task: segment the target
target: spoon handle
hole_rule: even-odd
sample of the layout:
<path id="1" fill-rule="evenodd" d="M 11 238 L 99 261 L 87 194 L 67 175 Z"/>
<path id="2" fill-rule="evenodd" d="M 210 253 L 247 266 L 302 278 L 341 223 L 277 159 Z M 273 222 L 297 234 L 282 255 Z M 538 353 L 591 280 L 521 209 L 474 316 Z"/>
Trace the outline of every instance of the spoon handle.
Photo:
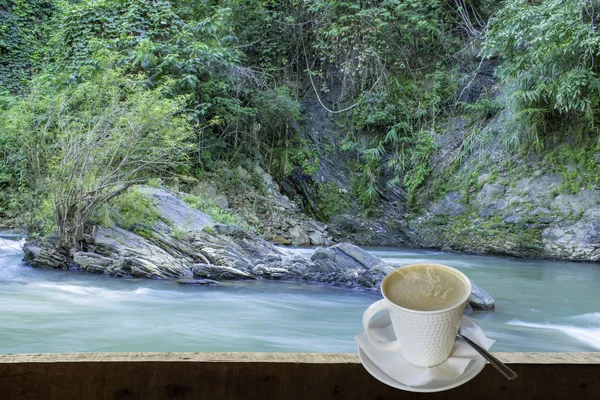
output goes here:
<path id="1" fill-rule="evenodd" d="M 517 374 L 505 364 L 490 353 L 467 337 L 461 334 L 457 334 L 457 336 L 463 339 L 488 361 L 495 368 L 505 377 L 509 380 L 517 379 Z"/>

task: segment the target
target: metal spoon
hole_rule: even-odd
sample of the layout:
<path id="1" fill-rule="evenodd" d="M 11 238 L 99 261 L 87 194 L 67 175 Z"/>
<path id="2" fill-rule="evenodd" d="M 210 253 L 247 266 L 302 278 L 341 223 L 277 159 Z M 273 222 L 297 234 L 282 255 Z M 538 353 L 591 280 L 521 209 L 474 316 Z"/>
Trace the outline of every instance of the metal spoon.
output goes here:
<path id="1" fill-rule="evenodd" d="M 467 337 L 463 335 L 459 332 L 456 336 L 464 340 L 471 346 L 488 361 L 495 368 L 506 378 L 509 380 L 517 379 L 517 374 L 505 364 L 490 353 Z"/>

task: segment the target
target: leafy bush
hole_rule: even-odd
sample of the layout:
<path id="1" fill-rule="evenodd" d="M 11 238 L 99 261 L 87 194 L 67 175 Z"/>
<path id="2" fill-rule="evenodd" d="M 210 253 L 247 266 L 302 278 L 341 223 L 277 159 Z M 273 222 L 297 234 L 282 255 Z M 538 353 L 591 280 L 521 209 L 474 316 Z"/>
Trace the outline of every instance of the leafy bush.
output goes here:
<path id="1" fill-rule="evenodd" d="M 152 199 L 147 196 L 140 193 L 137 188 L 132 188 L 98 209 L 95 214 L 95 221 L 105 226 L 117 225 L 121 228 L 134 232 L 141 236 L 150 237 L 154 225 L 160 217 L 159 212 L 154 208 Z"/>
<path id="2" fill-rule="evenodd" d="M 182 107 L 182 99 L 164 99 L 164 87 L 146 90 L 143 84 L 144 76 L 138 76 L 136 80 L 125 78 L 121 70 L 109 69 L 92 76 L 89 80 L 76 85 L 54 86 L 41 76 L 28 96 L 14 103 L 1 117 L 0 126 L 5 133 L 5 141 L 10 144 L 8 166 L 11 173 L 10 179 L 21 184 L 33 193 L 39 193 L 40 199 L 52 198 L 54 216 L 61 244 L 66 247 L 77 245 L 82 238 L 84 225 L 95 209 L 121 193 L 134 184 L 146 181 L 150 174 L 176 172 L 177 166 L 187 162 L 190 149 L 188 145 L 191 133 L 187 120 L 178 114 Z"/>
<path id="3" fill-rule="evenodd" d="M 12 0 L 4 0 L 0 8 L 0 89 L 5 88 L 14 93 L 22 93 L 26 91 L 28 81 L 34 72 L 40 69 L 52 27 L 52 23 L 56 10 L 56 0 L 30 0 L 26 1 Z"/>
<path id="4" fill-rule="evenodd" d="M 343 192 L 337 184 L 333 182 L 328 182 L 326 183 L 318 184 L 317 191 L 317 201 L 320 213 L 323 220 L 327 221 L 332 217 L 344 211 L 350 207 L 350 202 L 347 194 Z"/>
<path id="5" fill-rule="evenodd" d="M 484 44 L 482 54 L 487 57 L 499 56 L 503 61 L 495 73 L 510 87 L 509 95 L 517 112 L 516 117 L 521 129 L 521 136 L 511 139 L 512 147 L 525 147 L 542 148 L 544 141 L 544 136 L 556 117 L 569 118 L 585 122 L 589 127 L 594 127 L 598 118 L 598 107 L 600 103 L 600 80 L 597 75 L 600 70 L 595 59 L 600 49 L 600 34 L 596 27 L 600 20 L 600 16 L 594 10 L 600 6 L 596 0 L 573 1 L 549 0 L 542 2 L 532 2 L 525 0 L 506 0 L 503 7 L 492 19 L 489 34 Z"/>

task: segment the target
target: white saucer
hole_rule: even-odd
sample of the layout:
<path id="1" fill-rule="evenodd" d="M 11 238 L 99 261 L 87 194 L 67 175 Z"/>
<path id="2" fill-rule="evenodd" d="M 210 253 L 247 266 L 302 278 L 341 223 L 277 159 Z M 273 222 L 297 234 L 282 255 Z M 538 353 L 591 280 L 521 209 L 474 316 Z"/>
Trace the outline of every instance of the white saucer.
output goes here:
<path id="1" fill-rule="evenodd" d="M 451 380 L 434 380 L 422 386 L 409 386 L 401 383 L 395 380 L 386 374 L 377 367 L 358 345 L 358 354 L 361 361 L 366 370 L 375 378 L 383 383 L 398 389 L 415 392 L 436 392 L 451 389 L 461 385 L 469 381 L 479 374 L 486 364 L 486 360 L 481 356 L 478 355 L 477 358 L 473 358 L 466 368 L 462 375 L 455 379 Z M 486 335 L 482 328 L 467 316 L 463 316 L 461 326 L 467 324 L 484 335 Z"/>

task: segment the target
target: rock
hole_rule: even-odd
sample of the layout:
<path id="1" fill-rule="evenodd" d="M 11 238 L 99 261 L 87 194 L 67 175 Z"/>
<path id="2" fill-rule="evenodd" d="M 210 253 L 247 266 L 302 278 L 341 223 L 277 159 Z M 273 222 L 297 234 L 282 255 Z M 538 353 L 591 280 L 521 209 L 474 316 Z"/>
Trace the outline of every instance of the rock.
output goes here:
<path id="1" fill-rule="evenodd" d="M 223 195 L 216 195 L 213 200 L 213 203 L 222 209 L 224 209 L 228 208 L 229 204 L 227 198 Z"/>
<path id="2" fill-rule="evenodd" d="M 269 253 L 271 254 L 267 254 L 267 255 L 264 259 L 264 261 L 269 262 L 275 262 L 282 261 L 282 256 L 279 254 L 273 253 Z"/>
<path id="3" fill-rule="evenodd" d="M 449 192 L 440 200 L 432 204 L 429 209 L 433 214 L 438 215 L 447 215 L 456 216 L 462 214 L 467 210 L 464 204 L 464 195 L 457 192 Z"/>
<path id="4" fill-rule="evenodd" d="M 276 245 L 289 245 L 293 243 L 290 240 L 279 235 L 275 235 L 271 240 L 272 243 Z"/>
<path id="5" fill-rule="evenodd" d="M 254 275 L 250 274 L 236 268 L 225 266 L 204 264 L 198 263 L 200 264 L 195 264 L 190 268 L 194 278 L 206 278 L 218 280 L 243 279 L 255 279 Z"/>
<path id="6" fill-rule="evenodd" d="M 88 255 L 86 268 L 92 268 L 99 272 L 99 268 L 105 268 L 106 273 L 111 275 L 141 277 L 159 279 L 170 279 L 185 276 L 188 272 L 189 264 L 184 260 L 170 254 L 164 249 L 133 233 L 117 227 L 109 228 L 101 227 L 97 232 L 95 238 L 95 253 L 104 256 L 100 264 L 92 265 L 92 260 Z M 106 258 L 110 259 L 110 264 L 104 264 Z"/>
<path id="7" fill-rule="evenodd" d="M 193 231 L 201 231 L 208 226 L 214 226 L 214 222 L 211 217 L 191 207 L 186 203 L 172 194 L 162 189 L 148 186 L 139 186 L 140 193 L 147 195 L 154 201 L 154 206 L 164 220 L 168 221 L 171 226 L 160 230 L 164 232 L 170 232 L 171 228 L 182 232 Z"/>
<path id="8" fill-rule="evenodd" d="M 267 173 L 263 173 L 262 176 L 263 181 L 264 185 L 268 188 L 272 188 L 272 187 L 276 186 L 276 185 L 271 175 Z"/>
<path id="9" fill-rule="evenodd" d="M 272 199 L 274 204 L 286 210 L 294 210 L 296 209 L 295 205 L 291 202 L 287 196 L 281 195 L 280 196 L 279 192 L 275 192 L 273 193 L 273 197 Z"/>
<path id="10" fill-rule="evenodd" d="M 266 172 L 259 166 L 261 165 L 256 164 L 253 169 L 254 173 L 261 176 Z"/>
<path id="11" fill-rule="evenodd" d="M 558 257 L 578 261 L 589 261 L 596 262 L 600 261 L 600 220 L 590 220 L 584 219 L 571 224 L 565 222 L 546 228 L 542 233 L 542 240 L 545 251 Z"/>
<path id="12" fill-rule="evenodd" d="M 335 261 L 335 257 L 336 253 L 332 248 L 326 248 L 318 247 L 312 255 L 311 258 L 312 261 L 321 260 L 328 260 Z"/>
<path id="13" fill-rule="evenodd" d="M 472 291 L 470 296 L 468 300 L 468 304 L 474 309 L 483 310 L 490 310 L 495 308 L 495 302 L 493 298 L 477 285 L 471 281 L 472 287 Z"/>
<path id="14" fill-rule="evenodd" d="M 311 245 L 320 246 L 325 244 L 326 240 L 323 234 L 320 232 L 315 231 L 308 234 L 309 240 L 310 238 L 310 243 Z"/>
<path id="15" fill-rule="evenodd" d="M 513 214 L 511 214 L 503 219 L 503 222 L 508 223 L 516 223 L 520 221 L 519 217 Z"/>
<path id="16" fill-rule="evenodd" d="M 238 166 L 236 170 L 237 174 L 241 180 L 246 181 L 248 181 L 250 177 L 250 176 L 249 172 L 245 170 L 242 166 Z"/>
<path id="17" fill-rule="evenodd" d="M 558 190 L 562 184 L 562 177 L 557 174 L 551 174 L 549 175 L 542 175 L 530 178 L 521 179 L 515 182 L 514 187 L 508 190 L 507 195 L 520 197 L 520 200 L 524 202 L 539 202 L 539 200 L 547 199 L 553 191 Z"/>
<path id="18" fill-rule="evenodd" d="M 274 279 L 278 279 L 283 278 L 289 275 L 290 271 L 284 268 L 273 267 L 269 267 L 264 264 L 257 264 L 252 270 L 255 275 Z"/>
<path id="19" fill-rule="evenodd" d="M 82 270 L 86 272 L 91 273 L 105 274 L 112 263 L 111 259 L 100 255 L 95 253 L 85 252 L 75 252 L 73 258 L 75 263 L 79 265 Z"/>
<path id="20" fill-rule="evenodd" d="M 497 184 L 485 184 L 477 196 L 477 200 L 481 203 L 488 203 L 495 199 L 503 197 L 506 192 L 506 186 Z"/>
<path id="21" fill-rule="evenodd" d="M 337 250 L 343 254 L 350 258 L 359 264 L 366 269 L 370 269 L 378 265 L 383 263 L 381 260 L 365 251 L 359 247 L 349 243 L 339 243 L 331 248 Z"/>
<path id="22" fill-rule="evenodd" d="M 287 231 L 291 241 L 292 246 L 304 246 L 310 244 L 310 239 L 307 233 L 301 227 L 295 226 Z"/>
<path id="23" fill-rule="evenodd" d="M 205 199 L 210 200 L 214 199 L 217 194 L 216 188 L 211 184 L 207 182 L 200 182 L 190 190 L 190 193 L 198 197 Z"/>
<path id="24" fill-rule="evenodd" d="M 26 242 L 23 247 L 24 255 L 24 260 L 30 265 L 36 268 L 45 269 L 51 269 L 68 270 L 72 269 L 73 262 L 68 253 L 58 248 L 58 240 L 56 236 L 51 236 L 43 240 L 41 240 Z"/>
<path id="25" fill-rule="evenodd" d="M 491 215 L 497 212 L 498 211 L 503 210 L 507 207 L 507 203 L 505 200 L 501 199 L 499 200 L 493 201 L 489 203 L 485 204 L 484 208 L 482 209 L 480 213 L 480 217 L 486 217 Z"/>
<path id="26" fill-rule="evenodd" d="M 218 281 L 210 279 L 195 279 L 183 278 L 185 279 L 180 279 L 176 280 L 176 283 L 182 285 L 208 285 L 212 286 L 221 285 Z"/>
<path id="27" fill-rule="evenodd" d="M 480 175 L 479 175 L 477 179 L 477 183 L 479 184 L 483 184 L 487 183 L 487 182 L 491 176 L 491 174 L 489 173 L 484 173 Z"/>

